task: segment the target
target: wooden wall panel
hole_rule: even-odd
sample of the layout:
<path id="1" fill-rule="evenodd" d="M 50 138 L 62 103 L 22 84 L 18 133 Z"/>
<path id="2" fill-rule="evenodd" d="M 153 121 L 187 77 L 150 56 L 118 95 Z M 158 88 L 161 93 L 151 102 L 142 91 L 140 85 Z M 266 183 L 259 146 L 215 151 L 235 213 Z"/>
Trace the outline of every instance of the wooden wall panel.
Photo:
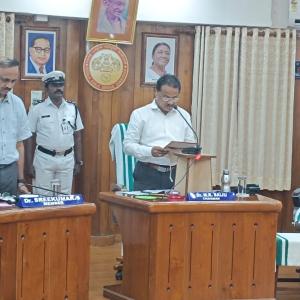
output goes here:
<path id="1" fill-rule="evenodd" d="M 180 105 L 189 111 L 191 107 L 194 41 L 194 30 L 192 26 L 169 24 L 160 24 L 137 22 L 134 45 L 118 45 L 125 52 L 129 62 L 129 72 L 127 80 L 122 87 L 113 92 L 100 92 L 95 90 L 86 82 L 82 70 L 82 64 L 87 48 L 92 47 L 96 43 L 86 43 L 85 39 L 87 23 L 85 20 L 77 20 L 49 17 L 49 23 L 34 23 L 32 16 L 17 15 L 15 30 L 15 57 L 20 59 L 21 31 L 21 26 L 50 27 L 60 27 L 59 53 L 57 68 L 65 72 L 66 76 L 65 97 L 77 101 L 85 126 L 83 137 L 84 166 L 80 175 L 75 180 L 75 191 L 84 194 L 87 201 L 93 202 L 97 199 L 99 191 L 108 191 L 115 180 L 114 164 L 111 160 L 108 145 L 112 126 L 119 122 L 128 122 L 132 110 L 148 103 L 154 98 L 155 90 L 152 86 L 141 86 L 140 81 L 142 53 L 142 33 L 150 33 L 179 34 L 178 65 L 178 76 L 181 80 L 182 86 Z M 300 159 L 298 154 L 300 150 L 300 82 L 296 81 L 295 99 L 293 164 L 292 183 L 292 190 L 300 185 Z M 292 210 L 292 205 L 289 192 L 265 192 L 269 195 L 284 202 L 279 224 L 279 230 L 292 230 L 291 222 Z M 111 214 L 107 206 L 103 205 L 98 210 L 92 222 L 92 234 L 108 234 L 110 230 L 109 226 Z M 41 80 L 20 80 L 15 87 L 15 93 L 23 98 L 27 109 L 30 104 L 30 90 L 44 90 Z M 298 39 L 297 57 L 300 58 L 300 44 Z"/>
<path id="2" fill-rule="evenodd" d="M 66 83 L 65 89 L 65 93 L 68 94 L 69 99 L 73 99 L 78 100 L 78 91 L 79 73 L 82 69 L 82 65 L 79 59 L 80 47 L 80 23 L 77 21 L 69 20 L 66 26 L 67 40 L 68 41 L 66 47 L 64 47 L 66 50 L 67 59 L 65 59 L 66 63 L 65 71 L 68 75 L 68 79 Z M 71 41 L 77 41 L 76 43 L 72 43 Z"/>

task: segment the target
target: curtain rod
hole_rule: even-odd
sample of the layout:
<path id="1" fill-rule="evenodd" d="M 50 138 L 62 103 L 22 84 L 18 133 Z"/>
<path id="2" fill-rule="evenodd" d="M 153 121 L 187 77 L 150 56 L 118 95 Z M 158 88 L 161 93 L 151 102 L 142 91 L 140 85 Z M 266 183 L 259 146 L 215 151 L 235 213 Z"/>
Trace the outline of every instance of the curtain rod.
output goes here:
<path id="1" fill-rule="evenodd" d="M 265 31 L 261 31 L 261 29 L 258 33 L 259 38 L 260 37 L 264 37 L 266 33 Z M 270 34 L 271 37 L 277 37 L 277 32 L 273 31 L 271 31 Z M 221 32 L 222 35 L 226 35 L 227 33 L 227 29 L 222 29 Z M 251 30 L 247 32 L 248 37 L 249 36 L 253 36 L 253 31 Z M 213 29 L 211 29 L 210 32 L 210 34 L 214 34 L 217 32 Z M 286 37 L 286 33 L 284 32 L 282 32 L 281 35 L 281 37 Z M 232 34 L 233 36 L 235 35 L 235 31 L 233 30 Z M 290 33 L 290 37 L 294 36 L 292 35 L 294 34 Z"/>

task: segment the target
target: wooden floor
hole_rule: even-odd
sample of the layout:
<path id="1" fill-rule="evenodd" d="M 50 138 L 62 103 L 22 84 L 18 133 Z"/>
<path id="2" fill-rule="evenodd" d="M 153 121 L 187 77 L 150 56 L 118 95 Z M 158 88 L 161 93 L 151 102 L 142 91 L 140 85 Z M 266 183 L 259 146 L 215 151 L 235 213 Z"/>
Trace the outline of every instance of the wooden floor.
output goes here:
<path id="1" fill-rule="evenodd" d="M 111 246 L 99 247 L 91 247 L 91 254 L 90 277 L 90 293 L 89 300 L 102 300 L 107 299 L 102 296 L 102 289 L 103 285 L 107 285 L 117 283 L 114 279 L 115 272 L 113 269 L 113 265 L 116 263 L 115 258 L 120 256 L 120 243 L 117 243 Z M 276 300 L 300 300 L 300 283 L 280 283 L 278 287 Z M 281 268 L 280 272 L 280 276 L 289 277 L 298 276 L 295 272 L 295 268 Z"/>
<path id="2" fill-rule="evenodd" d="M 102 286 L 111 284 L 118 283 L 115 279 L 115 272 L 112 267 L 116 264 L 116 257 L 120 257 L 120 251 L 121 247 L 119 242 L 111 246 L 95 247 L 91 247 L 90 281 L 89 300 L 102 300 L 107 299 L 102 296 Z"/>

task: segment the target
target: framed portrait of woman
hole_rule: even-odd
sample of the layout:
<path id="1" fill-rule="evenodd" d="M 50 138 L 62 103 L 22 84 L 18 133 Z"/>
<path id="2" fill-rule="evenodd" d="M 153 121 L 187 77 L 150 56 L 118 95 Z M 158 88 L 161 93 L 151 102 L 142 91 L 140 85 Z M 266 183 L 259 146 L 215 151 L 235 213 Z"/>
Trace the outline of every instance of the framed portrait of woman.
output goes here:
<path id="1" fill-rule="evenodd" d="M 22 30 L 21 59 L 22 63 L 21 65 L 22 75 L 22 79 L 39 79 L 47 73 L 51 72 L 57 68 L 57 61 L 56 61 L 58 50 L 59 28 L 47 28 L 27 27 L 23 27 Z"/>
<path id="2" fill-rule="evenodd" d="M 115 43 L 132 44 L 133 42 L 136 23 L 136 19 L 138 4 L 138 0 L 93 0 L 92 3 L 90 17 L 88 22 L 88 26 L 86 40 L 89 41 L 106 42 Z"/>
<path id="3" fill-rule="evenodd" d="M 147 33 L 143 33 L 143 40 L 142 50 L 143 48 L 141 67 L 142 65 L 141 80 L 141 85 L 155 85 L 157 80 L 163 75 L 168 74 L 177 75 L 177 67 L 178 47 L 179 39 L 178 35 L 157 34 Z"/>

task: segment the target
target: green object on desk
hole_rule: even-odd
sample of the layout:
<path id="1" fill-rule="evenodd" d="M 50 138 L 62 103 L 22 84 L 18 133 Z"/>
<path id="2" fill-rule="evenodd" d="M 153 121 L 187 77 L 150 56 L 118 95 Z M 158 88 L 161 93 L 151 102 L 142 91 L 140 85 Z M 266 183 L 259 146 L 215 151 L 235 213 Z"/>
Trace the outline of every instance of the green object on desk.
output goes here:
<path id="1" fill-rule="evenodd" d="M 163 197 L 159 197 L 150 195 L 138 195 L 133 197 L 135 198 L 135 199 L 147 201 L 160 201 L 164 198 Z"/>

